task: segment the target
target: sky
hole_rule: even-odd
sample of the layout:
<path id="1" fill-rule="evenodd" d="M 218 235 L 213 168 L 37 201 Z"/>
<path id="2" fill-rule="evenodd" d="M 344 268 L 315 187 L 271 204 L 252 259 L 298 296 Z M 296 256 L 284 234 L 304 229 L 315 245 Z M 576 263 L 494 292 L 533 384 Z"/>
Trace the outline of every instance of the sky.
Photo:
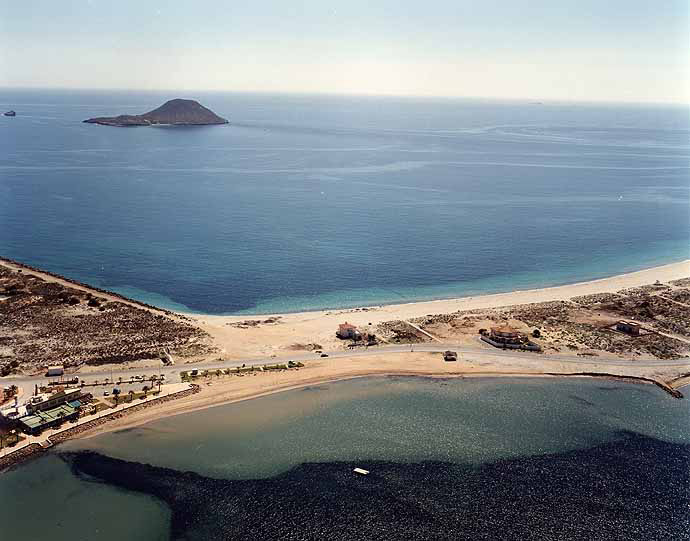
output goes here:
<path id="1" fill-rule="evenodd" d="M 102 0 L 0 0 L 0 87 L 93 88 L 111 89 L 206 90 L 471 97 L 544 100 L 690 103 L 690 40 L 688 0 L 537 0 L 511 1 L 487 0 L 350 0 L 332 3 L 326 0 L 196 0 L 192 1 Z"/>

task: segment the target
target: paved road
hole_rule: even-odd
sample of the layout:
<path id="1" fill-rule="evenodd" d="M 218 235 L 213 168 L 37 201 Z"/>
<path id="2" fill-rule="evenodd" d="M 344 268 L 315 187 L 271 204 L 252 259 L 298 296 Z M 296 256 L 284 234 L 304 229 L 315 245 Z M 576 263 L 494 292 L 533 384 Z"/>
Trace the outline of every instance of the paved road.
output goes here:
<path id="1" fill-rule="evenodd" d="M 346 358 L 410 352 L 442 352 L 449 349 L 457 352 L 467 360 L 479 363 L 495 361 L 499 359 L 524 360 L 554 361 L 559 363 L 585 365 L 596 365 L 614 368 L 635 366 L 642 368 L 665 367 L 687 367 L 690 372 L 690 358 L 675 360 L 632 360 L 604 359 L 563 354 L 537 354 L 529 352 L 507 351 L 496 349 L 490 349 L 479 346 L 469 347 L 465 345 L 435 343 L 431 344 L 397 345 L 378 346 L 344 351 L 340 350 L 327 352 L 330 358 Z M 286 357 L 252 358 L 228 361 L 210 361 L 184 365 L 162 366 L 150 368 L 132 368 L 112 371 L 108 370 L 77 374 L 89 383 L 95 380 L 103 381 L 106 377 L 116 381 L 120 377 L 127 381 L 133 374 L 148 377 L 154 375 L 165 374 L 168 381 L 177 383 L 180 371 L 195 369 L 202 369 L 206 370 L 256 364 L 272 364 L 289 360 L 307 362 L 319 359 L 319 354 L 309 353 Z M 49 381 L 45 376 L 0 378 L 0 383 L 4 385 L 15 384 L 29 393 L 34 386 Z"/>

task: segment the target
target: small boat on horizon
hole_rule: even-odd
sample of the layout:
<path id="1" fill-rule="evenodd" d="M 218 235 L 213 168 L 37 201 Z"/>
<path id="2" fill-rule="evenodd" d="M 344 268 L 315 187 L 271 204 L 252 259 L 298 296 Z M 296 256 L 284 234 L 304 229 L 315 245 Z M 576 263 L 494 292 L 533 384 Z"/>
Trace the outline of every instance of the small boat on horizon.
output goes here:
<path id="1" fill-rule="evenodd" d="M 12 117 L 16 116 L 16 112 L 13 110 L 11 110 L 4 113 L 4 116 Z"/>

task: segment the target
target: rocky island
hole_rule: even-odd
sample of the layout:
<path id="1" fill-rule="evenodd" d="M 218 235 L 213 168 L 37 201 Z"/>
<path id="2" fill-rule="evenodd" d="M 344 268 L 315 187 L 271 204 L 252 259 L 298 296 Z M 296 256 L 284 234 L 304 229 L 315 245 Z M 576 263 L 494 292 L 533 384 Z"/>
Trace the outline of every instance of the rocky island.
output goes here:
<path id="1" fill-rule="evenodd" d="M 121 127 L 134 126 L 167 125 L 204 125 L 227 124 L 227 120 L 219 116 L 195 100 L 181 99 L 174 99 L 153 110 L 140 115 L 121 115 L 113 117 L 98 117 L 85 120 L 82 122 Z"/>

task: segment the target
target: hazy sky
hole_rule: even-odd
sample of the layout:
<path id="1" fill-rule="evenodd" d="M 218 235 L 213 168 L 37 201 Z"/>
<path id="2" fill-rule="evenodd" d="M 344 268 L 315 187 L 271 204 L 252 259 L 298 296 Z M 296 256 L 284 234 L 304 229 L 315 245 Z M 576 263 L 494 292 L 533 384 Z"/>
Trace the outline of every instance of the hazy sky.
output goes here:
<path id="1" fill-rule="evenodd" d="M 0 86 L 316 92 L 617 101 L 690 102 L 690 41 L 688 27 L 688 0 L 535 0 L 513 1 L 483 0 L 350 0 L 332 3 L 325 0 L 182 1 L 112 0 L 0 0 Z"/>

